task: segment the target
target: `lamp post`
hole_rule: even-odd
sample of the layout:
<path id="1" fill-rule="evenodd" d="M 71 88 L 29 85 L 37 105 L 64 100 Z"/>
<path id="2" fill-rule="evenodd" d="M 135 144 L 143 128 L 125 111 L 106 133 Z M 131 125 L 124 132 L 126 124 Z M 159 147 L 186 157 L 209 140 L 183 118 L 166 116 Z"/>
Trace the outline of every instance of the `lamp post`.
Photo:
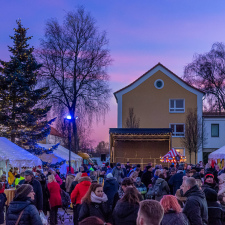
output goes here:
<path id="1" fill-rule="evenodd" d="M 73 117 L 71 115 L 67 115 L 65 119 L 68 120 L 69 124 L 68 128 L 68 132 L 69 146 L 69 173 L 71 173 L 71 124 L 73 121 L 74 120 L 78 119 L 77 115 L 75 118 L 71 118 Z"/>

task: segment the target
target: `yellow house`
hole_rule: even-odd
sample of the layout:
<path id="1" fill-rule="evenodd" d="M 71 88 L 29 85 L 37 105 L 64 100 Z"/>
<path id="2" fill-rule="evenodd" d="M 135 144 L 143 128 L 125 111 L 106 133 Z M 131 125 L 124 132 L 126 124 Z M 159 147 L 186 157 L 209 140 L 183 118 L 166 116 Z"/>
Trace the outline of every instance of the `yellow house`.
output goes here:
<path id="1" fill-rule="evenodd" d="M 189 162 L 189 155 L 182 144 L 181 138 L 184 137 L 185 131 L 185 122 L 187 113 L 189 109 L 197 109 L 198 118 L 202 119 L 202 100 L 204 93 L 185 82 L 179 77 L 164 66 L 159 63 L 132 83 L 120 90 L 114 93 L 116 99 L 118 104 L 118 129 L 126 128 L 126 122 L 129 115 L 129 109 L 132 108 L 135 116 L 139 121 L 139 128 L 153 129 L 159 129 L 156 133 L 162 131 L 162 129 L 171 128 L 172 132 L 170 135 L 167 129 L 167 132 L 163 134 L 164 136 L 163 140 L 167 140 L 167 145 L 166 150 L 170 149 L 172 147 L 187 157 L 187 161 Z M 124 139 L 121 143 L 121 147 L 116 147 L 116 141 L 118 144 L 118 135 L 119 131 L 111 130 L 110 133 L 110 137 L 111 157 L 115 157 L 112 161 L 116 162 L 116 154 L 121 154 L 126 144 L 124 144 L 127 140 Z M 160 145 L 155 150 L 150 146 L 157 141 L 151 141 L 143 152 L 150 148 L 154 151 L 157 151 L 159 156 L 165 153 L 160 151 Z M 140 142 L 135 146 L 134 141 L 131 145 L 135 148 L 141 151 L 143 144 L 143 140 L 141 145 Z M 202 149 L 199 149 L 197 157 L 198 162 L 202 160 Z M 125 152 L 123 156 L 125 157 L 124 162 L 128 157 L 129 153 Z M 146 158 L 146 155 L 153 155 L 149 152 L 143 157 Z M 194 154 L 191 161 L 194 163 Z M 152 133 L 150 129 L 148 133 Z M 133 149 L 129 154 L 132 154 Z M 127 131 L 126 136 L 129 135 Z M 121 134 L 119 138 L 121 139 Z"/>

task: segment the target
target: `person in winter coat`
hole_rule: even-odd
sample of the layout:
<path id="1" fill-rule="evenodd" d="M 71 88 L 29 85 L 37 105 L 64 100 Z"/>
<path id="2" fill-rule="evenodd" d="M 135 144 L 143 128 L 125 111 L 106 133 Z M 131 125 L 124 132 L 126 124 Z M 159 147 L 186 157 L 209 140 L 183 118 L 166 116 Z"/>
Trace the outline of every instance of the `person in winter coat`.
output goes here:
<path id="1" fill-rule="evenodd" d="M 51 169 L 49 170 L 50 174 L 53 174 L 54 175 L 57 182 L 60 186 L 62 185 L 63 181 L 62 180 L 56 172 L 55 170 Z"/>
<path id="2" fill-rule="evenodd" d="M 118 191 L 119 187 L 119 185 L 117 181 L 110 172 L 109 174 L 107 174 L 103 189 L 104 193 L 106 194 L 108 198 L 108 202 L 110 209 L 112 209 L 113 201 L 115 195 Z"/>
<path id="3" fill-rule="evenodd" d="M 79 221 L 81 221 L 86 218 L 91 216 L 95 216 L 101 219 L 105 222 L 108 222 L 109 217 L 108 219 L 109 210 L 107 202 L 108 199 L 106 195 L 103 191 L 103 188 L 101 184 L 98 184 L 92 183 L 88 191 L 82 200 L 82 203 L 79 214 Z"/>
<path id="4" fill-rule="evenodd" d="M 116 225 L 136 225 L 136 220 L 138 215 L 139 205 L 140 200 L 139 199 L 138 194 L 139 194 L 136 188 L 134 187 L 127 187 L 125 191 L 125 193 L 122 199 L 118 201 L 115 208 L 114 207 L 113 216 L 113 224 Z"/>
<path id="5" fill-rule="evenodd" d="M 79 225 L 111 225 L 110 223 L 106 223 L 97 217 L 96 216 L 93 216 L 86 218 L 80 222 L 79 221 Z"/>
<path id="6" fill-rule="evenodd" d="M 216 191 L 210 188 L 205 188 L 204 191 L 206 197 L 208 208 L 208 225 L 222 225 L 223 217 L 223 211 L 221 206 L 217 201 L 217 195 Z"/>
<path id="7" fill-rule="evenodd" d="M 0 182 L 3 182 L 4 184 L 4 189 L 8 189 L 9 188 L 9 184 L 6 178 L 6 176 L 4 173 L 1 177 Z"/>
<path id="8" fill-rule="evenodd" d="M 70 196 L 72 192 L 75 188 L 78 183 L 78 181 L 81 177 L 82 173 L 80 172 L 78 172 L 75 177 L 74 180 L 75 181 L 72 181 L 69 192 Z"/>
<path id="9" fill-rule="evenodd" d="M 34 200 L 34 204 L 40 212 L 41 211 L 43 210 L 43 196 L 42 189 L 41 185 L 39 181 L 34 179 L 34 176 L 32 171 L 30 170 L 26 170 L 24 173 L 25 179 L 20 181 L 19 184 L 19 185 L 26 184 L 30 184 L 33 188 L 34 194 L 35 192 Z"/>
<path id="10" fill-rule="evenodd" d="M 113 177 L 115 177 L 118 183 L 121 184 L 122 180 L 124 177 L 124 173 L 122 167 L 121 169 L 121 164 L 119 163 L 118 162 L 116 166 L 113 170 L 112 173 Z"/>
<path id="11" fill-rule="evenodd" d="M 147 189 L 152 182 L 152 167 L 150 166 L 146 166 L 146 172 L 144 172 L 141 178 L 141 182 L 143 182 L 146 187 L 147 187 Z"/>
<path id="12" fill-rule="evenodd" d="M 88 176 L 87 173 L 83 173 L 78 181 L 78 183 L 73 191 L 72 190 L 71 197 L 71 201 L 73 204 L 74 205 L 73 210 L 74 225 L 78 225 L 79 212 L 81 207 L 81 200 L 85 195 L 89 189 L 89 188 L 91 185 L 91 180 Z"/>
<path id="13" fill-rule="evenodd" d="M 145 185 L 141 182 L 141 178 L 139 177 L 137 177 L 136 180 L 135 184 L 134 182 L 136 188 L 141 195 L 142 195 L 142 199 L 144 200 L 145 199 L 145 195 L 147 191 L 147 189 Z"/>
<path id="14" fill-rule="evenodd" d="M 156 181 L 155 185 L 154 186 L 155 200 L 160 201 L 164 195 L 165 195 L 169 194 L 170 190 L 170 189 L 167 183 L 164 179 L 164 174 L 161 173 L 159 176 L 159 177 Z"/>
<path id="15" fill-rule="evenodd" d="M 154 175 L 152 179 L 152 185 L 154 186 L 156 182 L 156 180 L 160 177 L 158 176 L 162 173 L 160 169 L 156 169 L 154 173 Z"/>
<path id="16" fill-rule="evenodd" d="M 207 173 L 205 176 L 205 180 L 203 186 L 202 184 L 202 189 L 204 192 L 204 189 L 208 188 L 212 188 L 214 190 L 218 193 L 219 189 L 219 187 L 215 181 L 214 179 L 214 175 L 211 173 Z"/>
<path id="17" fill-rule="evenodd" d="M 42 225 L 42 222 L 37 209 L 33 204 L 35 193 L 32 186 L 29 184 L 23 184 L 18 188 L 17 188 L 15 196 L 12 202 L 11 202 L 7 211 L 6 220 L 6 225 L 15 225 L 21 213 L 21 217 L 19 223 L 19 224 L 26 225 Z"/>
<path id="18" fill-rule="evenodd" d="M 69 193 L 70 193 L 70 189 L 71 185 L 75 178 L 75 175 L 73 174 L 68 174 L 66 178 L 65 189 L 66 187 L 66 192 Z"/>
<path id="19" fill-rule="evenodd" d="M 160 202 L 164 210 L 164 216 L 162 220 L 160 225 L 189 225 L 189 222 L 185 214 L 182 213 L 182 210 L 175 196 L 171 195 L 164 195 Z"/>
<path id="20" fill-rule="evenodd" d="M 182 185 L 183 179 L 184 174 L 182 168 L 183 170 L 183 167 L 179 167 L 177 173 L 170 178 L 168 183 L 171 187 L 172 186 L 173 191 L 172 194 L 175 195 L 178 188 L 179 190 L 181 185 Z"/>
<path id="21" fill-rule="evenodd" d="M 190 223 L 190 225 L 201 225 L 208 224 L 208 211 L 206 199 L 204 194 L 199 188 L 196 184 L 196 180 L 192 177 L 188 177 L 190 178 L 187 178 L 182 186 L 184 197 L 187 197 L 187 200 L 184 206 L 183 212 L 187 217 Z"/>
<path id="22" fill-rule="evenodd" d="M 56 181 L 55 177 L 53 174 L 48 176 L 48 182 L 47 187 L 49 191 L 50 196 L 49 200 L 50 206 L 50 224 L 53 225 L 57 224 L 57 216 L 58 208 L 62 205 L 61 194 L 61 190 L 59 185 Z"/>
<path id="23" fill-rule="evenodd" d="M 4 209 L 5 203 L 7 200 L 6 196 L 4 192 L 4 187 L 2 183 L 0 183 L 0 224 L 3 224 L 4 222 Z"/>
<path id="24" fill-rule="evenodd" d="M 42 171 L 43 170 L 37 170 L 36 173 L 35 179 L 39 181 L 41 185 L 42 189 L 43 199 L 43 211 L 45 215 L 47 215 L 47 211 L 50 211 L 49 203 L 48 199 L 49 201 L 49 192 L 47 186 L 46 178 Z"/>

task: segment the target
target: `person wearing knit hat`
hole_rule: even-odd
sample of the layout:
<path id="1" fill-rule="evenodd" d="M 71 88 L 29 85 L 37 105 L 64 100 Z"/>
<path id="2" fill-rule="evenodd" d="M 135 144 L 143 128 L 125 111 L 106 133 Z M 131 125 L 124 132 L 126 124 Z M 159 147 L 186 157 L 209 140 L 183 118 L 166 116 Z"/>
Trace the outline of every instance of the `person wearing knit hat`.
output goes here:
<path id="1" fill-rule="evenodd" d="M 25 179 L 20 181 L 19 184 L 19 185 L 26 184 L 30 184 L 33 188 L 35 194 L 34 199 L 34 204 L 40 212 L 41 211 L 43 210 L 43 198 L 42 187 L 39 181 L 35 179 L 34 178 L 33 172 L 30 170 L 26 170 L 24 173 L 24 177 Z"/>
<path id="2" fill-rule="evenodd" d="M 123 178 L 124 178 L 124 172 L 122 168 L 121 169 L 121 164 L 119 163 L 117 163 L 115 168 L 114 168 L 112 172 L 113 178 L 114 176 L 119 184 L 121 183 Z"/>
<path id="3" fill-rule="evenodd" d="M 218 185 L 215 181 L 214 179 L 214 175 L 211 173 L 207 173 L 205 176 L 204 180 L 204 184 L 202 186 L 202 190 L 205 191 L 203 190 L 207 188 L 211 188 L 214 189 L 218 194 L 219 189 Z"/>
<path id="4" fill-rule="evenodd" d="M 23 184 L 17 188 L 15 196 L 13 200 L 10 204 L 7 213 L 6 220 L 6 224 L 16 224 L 16 223 L 19 218 L 19 224 L 28 225 L 42 225 L 42 222 L 37 209 L 33 203 L 35 194 L 33 190 L 33 187 L 29 184 Z"/>
<path id="5" fill-rule="evenodd" d="M 210 188 L 206 188 L 204 191 L 207 202 L 208 210 L 208 225 L 218 225 L 222 224 L 223 215 L 223 211 L 221 205 L 216 201 L 218 200 L 217 193 L 216 191 Z"/>
<path id="6" fill-rule="evenodd" d="M 113 177 L 112 173 L 108 173 L 106 176 L 106 178 L 113 178 Z"/>

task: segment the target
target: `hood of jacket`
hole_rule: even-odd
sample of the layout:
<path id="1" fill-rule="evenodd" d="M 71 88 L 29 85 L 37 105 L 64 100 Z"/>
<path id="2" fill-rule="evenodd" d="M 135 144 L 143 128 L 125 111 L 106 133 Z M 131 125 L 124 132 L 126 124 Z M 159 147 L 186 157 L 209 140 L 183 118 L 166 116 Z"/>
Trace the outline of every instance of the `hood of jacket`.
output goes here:
<path id="1" fill-rule="evenodd" d="M 129 216 L 130 215 L 135 214 L 137 210 L 139 207 L 139 205 L 131 204 L 127 202 L 123 202 L 119 201 L 121 202 L 117 203 L 116 208 L 116 213 L 119 218 L 125 218 Z"/>
<path id="2" fill-rule="evenodd" d="M 199 197 L 203 199 L 205 198 L 205 194 L 199 189 L 197 185 L 194 186 L 187 191 L 184 195 L 184 197 L 191 197 L 189 196 L 195 197 Z"/>
<path id="3" fill-rule="evenodd" d="M 159 178 L 156 180 L 156 184 L 163 183 L 165 180 L 161 178 Z"/>
<path id="4" fill-rule="evenodd" d="M 116 178 L 112 177 L 113 178 L 108 178 L 104 181 L 107 182 L 111 185 L 115 185 L 117 181 Z"/>
<path id="5" fill-rule="evenodd" d="M 27 200 L 25 201 L 12 201 L 9 206 L 9 209 L 11 213 L 15 213 L 16 214 L 20 212 L 24 209 L 29 205 L 32 204 L 31 201 Z"/>
<path id="6" fill-rule="evenodd" d="M 87 177 L 83 177 L 79 178 L 78 183 L 85 182 L 91 182 L 92 181 L 90 177 L 86 176 Z"/>

